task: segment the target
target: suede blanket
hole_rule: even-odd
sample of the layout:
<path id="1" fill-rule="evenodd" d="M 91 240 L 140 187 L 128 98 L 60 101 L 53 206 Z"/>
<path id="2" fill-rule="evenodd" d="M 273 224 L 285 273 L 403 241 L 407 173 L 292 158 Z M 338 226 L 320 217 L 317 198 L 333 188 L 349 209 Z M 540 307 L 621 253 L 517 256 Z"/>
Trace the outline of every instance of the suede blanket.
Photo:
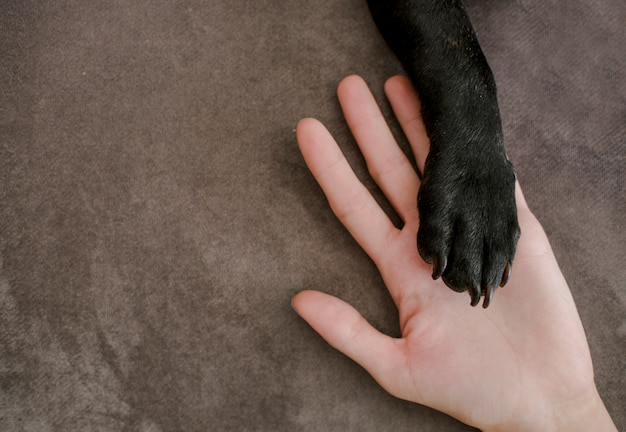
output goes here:
<path id="1" fill-rule="evenodd" d="M 376 31 L 364 0 L 155 0 L 151 1 L 5 0 L 0 6 L 0 431 L 464 431 L 472 429 L 441 413 L 389 396 L 357 365 L 325 344 L 290 308 L 291 296 L 303 289 L 320 289 L 352 303 L 377 329 L 398 335 L 396 312 L 375 267 L 333 215 L 322 192 L 306 168 L 295 141 L 294 128 L 300 118 L 314 115 L 327 125 L 368 187 L 375 189 L 341 115 L 334 91 L 340 78 L 356 72 L 367 80 L 389 119 L 393 119 L 381 89 L 386 78 L 402 70 Z M 623 0 L 467 0 L 468 10 L 498 83 L 507 148 L 530 206 L 545 228 L 577 304 L 591 347 L 598 388 L 619 429 L 626 430 L 626 266 L 624 146 L 626 139 L 626 7 Z"/>

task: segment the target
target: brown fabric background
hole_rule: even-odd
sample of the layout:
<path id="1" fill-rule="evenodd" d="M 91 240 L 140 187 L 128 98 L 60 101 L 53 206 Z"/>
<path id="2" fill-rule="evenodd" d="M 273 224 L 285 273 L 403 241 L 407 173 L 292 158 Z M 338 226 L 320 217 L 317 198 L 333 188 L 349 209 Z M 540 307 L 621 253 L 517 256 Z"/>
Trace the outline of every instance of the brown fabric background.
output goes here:
<path id="1" fill-rule="evenodd" d="M 327 123 L 362 176 L 366 169 L 342 120 L 334 92 L 338 80 L 349 73 L 363 74 L 382 103 L 383 79 L 401 70 L 375 30 L 364 0 L 60 1 L 5 0 L 0 7 L 0 431 L 410 431 L 471 431 L 446 415 L 387 396 L 363 370 L 329 347 L 290 309 L 290 298 L 301 289 L 316 288 L 335 294 L 355 305 L 378 328 L 396 335 L 395 311 L 373 265 L 334 218 L 298 152 L 293 129 L 300 117 L 315 116 Z M 497 79 L 509 155 L 514 162 L 531 208 L 543 223 L 574 294 L 589 339 L 600 392 L 620 429 L 626 429 L 626 335 L 624 149 L 626 134 L 625 38 L 626 10 L 623 0 L 470 0 L 467 6 Z"/>

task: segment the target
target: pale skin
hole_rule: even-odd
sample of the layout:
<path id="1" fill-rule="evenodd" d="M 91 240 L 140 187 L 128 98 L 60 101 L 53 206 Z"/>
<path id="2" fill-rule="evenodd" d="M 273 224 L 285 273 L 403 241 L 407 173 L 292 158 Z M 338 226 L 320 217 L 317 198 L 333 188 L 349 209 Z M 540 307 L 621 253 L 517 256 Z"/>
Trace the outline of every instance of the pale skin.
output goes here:
<path id="1" fill-rule="evenodd" d="M 542 228 L 528 208 L 518 183 L 515 189 L 521 233 L 510 282 L 497 291 L 489 309 L 471 308 L 469 295 L 452 292 L 439 280 L 431 279 L 432 268 L 421 259 L 416 247 L 416 235 L 419 225 L 416 201 L 420 181 L 410 162 L 399 148 L 366 84 L 359 76 L 349 76 L 338 85 L 338 97 L 347 122 L 366 160 L 370 173 L 403 221 L 403 228 L 397 228 L 354 174 L 335 141 L 321 123 L 313 119 L 304 119 L 297 126 L 297 140 L 307 165 L 326 195 L 332 210 L 376 265 L 398 309 L 402 338 L 392 338 L 375 329 L 351 306 L 338 298 L 316 291 L 302 291 L 293 300 L 293 307 L 327 342 L 365 368 L 382 387 L 394 396 L 442 411 L 469 425 L 488 431 L 617 431 L 596 389 L 588 344 L 574 301 Z M 419 99 L 407 78 L 395 75 L 385 83 L 385 93 L 411 146 L 418 168 L 422 169 L 430 145 L 420 115 Z"/>

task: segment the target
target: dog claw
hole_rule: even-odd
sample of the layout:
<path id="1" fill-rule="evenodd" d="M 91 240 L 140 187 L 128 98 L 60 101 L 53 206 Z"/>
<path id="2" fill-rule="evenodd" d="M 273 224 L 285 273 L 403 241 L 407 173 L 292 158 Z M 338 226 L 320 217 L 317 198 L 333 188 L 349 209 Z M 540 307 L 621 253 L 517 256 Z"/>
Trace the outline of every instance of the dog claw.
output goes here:
<path id="1" fill-rule="evenodd" d="M 485 296 L 482 307 L 485 309 L 490 305 L 491 301 L 496 290 L 492 285 L 488 285 L 486 289 Z"/>
<path id="2" fill-rule="evenodd" d="M 480 287 L 476 285 L 477 286 L 473 286 L 470 290 L 471 302 L 471 306 L 474 307 L 480 302 L 481 295 L 481 291 Z"/>
<path id="3" fill-rule="evenodd" d="M 512 265 L 508 261 L 505 267 L 501 281 L 499 286 L 502 287 L 506 285 L 510 278 Z"/>
<path id="4" fill-rule="evenodd" d="M 433 260 L 433 271 L 432 276 L 433 280 L 435 280 L 442 276 L 442 275 L 445 270 L 447 265 L 447 261 L 446 257 L 441 257 L 436 256 Z"/>

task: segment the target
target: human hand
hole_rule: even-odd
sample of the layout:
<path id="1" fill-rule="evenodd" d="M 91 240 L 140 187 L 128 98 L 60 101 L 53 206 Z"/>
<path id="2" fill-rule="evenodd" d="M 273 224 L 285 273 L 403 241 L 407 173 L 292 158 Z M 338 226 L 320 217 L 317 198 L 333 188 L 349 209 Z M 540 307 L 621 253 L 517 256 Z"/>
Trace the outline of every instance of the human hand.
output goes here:
<path id="1" fill-rule="evenodd" d="M 338 298 L 315 291 L 302 291 L 293 300 L 294 309 L 331 345 L 364 367 L 384 389 L 395 396 L 440 410 L 470 425 L 486 430 L 596 430 L 616 430 L 596 390 L 588 345 L 573 299 L 541 226 L 529 210 L 518 184 L 516 190 L 519 222 L 522 230 L 511 278 L 506 287 L 499 290 L 489 309 L 470 308 L 467 296 L 451 291 L 440 280 L 431 280 L 431 267 L 420 258 L 416 246 L 419 216 L 415 205 L 420 179 L 397 144 L 365 83 L 360 77 L 352 76 L 343 80 L 338 87 L 338 96 L 347 122 L 367 162 L 369 171 L 405 224 L 400 230 L 395 226 L 354 174 L 331 135 L 318 120 L 304 119 L 297 126 L 297 139 L 306 163 L 325 193 L 333 211 L 377 266 L 398 309 L 402 338 L 392 338 L 377 331 L 352 307 Z M 420 115 L 419 99 L 407 78 L 396 75 L 386 82 L 385 90 L 397 118 L 409 141 L 419 168 L 423 169 L 429 143 Z"/>

